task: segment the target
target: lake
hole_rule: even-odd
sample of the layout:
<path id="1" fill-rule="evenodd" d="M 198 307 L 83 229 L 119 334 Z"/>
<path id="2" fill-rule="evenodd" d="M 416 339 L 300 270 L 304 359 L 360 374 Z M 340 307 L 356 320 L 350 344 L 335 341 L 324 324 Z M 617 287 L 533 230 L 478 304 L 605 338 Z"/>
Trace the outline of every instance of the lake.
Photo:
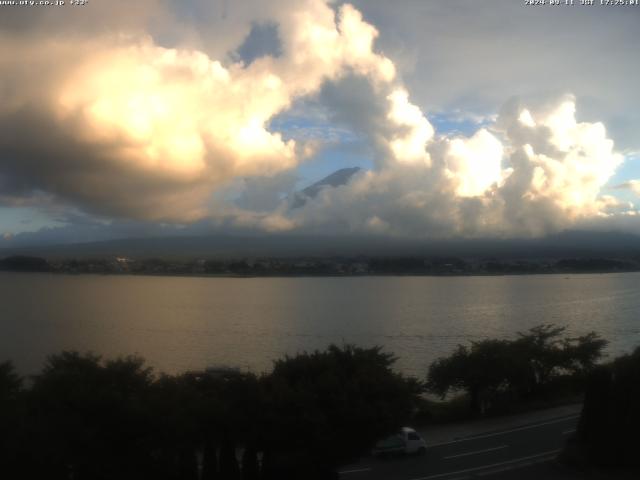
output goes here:
<path id="1" fill-rule="evenodd" d="M 274 359 L 303 350 L 321 349 L 332 343 L 352 343 L 362 346 L 380 345 L 397 356 L 397 370 L 423 377 L 431 361 L 450 352 L 457 344 L 485 338 L 507 338 L 543 322 L 566 326 L 571 336 L 595 330 L 611 342 L 607 350 L 611 356 L 628 351 L 640 344 L 640 273 L 577 275 L 439 277 L 259 278 L 233 278 L 71 275 L 0 273 L 0 361 L 11 358 L 21 373 L 37 373 L 47 355 L 66 349 L 94 352 L 109 357 L 138 353 L 156 370 L 171 373 L 217 365 L 235 366 L 257 372 L 269 370 Z"/>

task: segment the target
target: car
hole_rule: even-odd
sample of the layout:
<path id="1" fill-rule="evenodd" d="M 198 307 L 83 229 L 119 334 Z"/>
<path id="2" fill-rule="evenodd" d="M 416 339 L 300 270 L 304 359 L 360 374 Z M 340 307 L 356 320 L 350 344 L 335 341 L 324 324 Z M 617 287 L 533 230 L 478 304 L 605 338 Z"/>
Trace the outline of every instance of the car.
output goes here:
<path id="1" fill-rule="evenodd" d="M 425 441 L 415 429 L 408 427 L 403 427 L 399 432 L 383 439 L 377 442 L 372 451 L 372 455 L 378 457 L 383 457 L 397 455 L 401 455 L 422 454 L 426 453 L 427 446 Z"/>

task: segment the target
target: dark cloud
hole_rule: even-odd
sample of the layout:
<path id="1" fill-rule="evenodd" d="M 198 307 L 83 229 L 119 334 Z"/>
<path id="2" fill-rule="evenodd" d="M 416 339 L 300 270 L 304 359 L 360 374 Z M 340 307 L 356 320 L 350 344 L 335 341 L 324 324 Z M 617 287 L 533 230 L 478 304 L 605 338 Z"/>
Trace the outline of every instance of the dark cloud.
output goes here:
<path id="1" fill-rule="evenodd" d="M 232 55 L 237 57 L 240 61 L 247 65 L 260 58 L 265 56 L 278 57 L 282 54 L 282 47 L 278 32 L 278 24 L 268 23 L 262 24 L 254 24 L 251 29 L 250 33 L 242 44 Z"/>
<path id="2" fill-rule="evenodd" d="M 27 109 L 13 114 L 0 116 L 0 151 L 0 177 L 4 186 L 1 193 L 14 197 L 33 198 L 42 191 L 64 202 L 80 206 L 87 211 L 106 216 L 148 218 L 151 212 L 156 212 L 159 218 L 175 215 L 179 218 L 189 206 L 180 204 L 195 195 L 206 196 L 209 190 L 203 187 L 200 180 L 185 183 L 176 189 L 175 180 L 170 174 L 151 177 L 134 164 L 113 161 L 113 150 L 122 147 L 119 143 L 104 143 L 97 148 L 78 139 L 52 117 Z M 168 197 L 167 189 L 172 192 Z"/>
<path id="3" fill-rule="evenodd" d="M 270 212 L 275 210 L 282 204 L 283 200 L 292 195 L 300 177 L 292 173 L 284 173 L 268 177 L 248 177 L 237 181 L 234 186 L 239 192 L 235 200 L 235 204 L 242 209 L 258 212 Z"/>

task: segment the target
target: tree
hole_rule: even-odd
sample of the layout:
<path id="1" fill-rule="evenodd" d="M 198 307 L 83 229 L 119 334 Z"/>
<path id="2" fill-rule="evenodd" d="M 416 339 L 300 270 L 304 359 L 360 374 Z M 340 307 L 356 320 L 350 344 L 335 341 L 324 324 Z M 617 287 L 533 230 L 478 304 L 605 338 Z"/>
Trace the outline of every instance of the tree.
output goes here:
<path id="1" fill-rule="evenodd" d="M 575 439 L 565 451 L 565 457 L 575 461 L 607 467 L 640 467 L 637 438 L 640 425 L 640 346 L 633 353 L 619 357 L 609 364 L 597 367 L 589 374 L 585 399 Z"/>
<path id="2" fill-rule="evenodd" d="M 598 361 L 602 358 L 604 349 L 609 342 L 601 338 L 595 332 L 591 332 L 585 335 L 575 338 L 565 339 L 563 342 L 563 350 L 564 354 L 563 367 L 573 374 L 584 378 L 591 371 L 596 367 Z"/>
<path id="3" fill-rule="evenodd" d="M 583 380 L 588 372 L 594 368 L 597 362 L 603 356 L 603 350 L 607 343 L 594 332 L 575 338 L 561 338 L 562 334 L 566 331 L 566 327 L 557 327 L 552 324 L 543 324 L 530 329 L 527 333 L 518 333 L 519 337 L 514 342 L 515 359 L 517 363 L 516 376 L 512 379 L 521 397 L 535 396 L 546 391 L 549 387 L 552 381 L 560 376 L 569 374 Z"/>
<path id="4" fill-rule="evenodd" d="M 191 450 L 202 450 L 204 479 L 238 480 L 240 476 L 240 467 L 236 453 L 237 446 L 244 446 L 243 463 L 251 470 L 253 464 L 257 464 L 256 447 L 261 427 L 261 417 L 263 412 L 260 387 L 258 380 L 255 375 L 227 369 L 210 369 L 202 371 L 191 372 L 164 380 L 180 382 L 177 392 L 189 392 L 190 400 L 183 400 L 177 403 L 172 401 L 166 405 L 169 414 L 181 409 L 181 405 L 191 405 L 186 417 L 193 425 L 189 430 L 185 440 L 192 439 Z M 166 394 L 159 397 L 166 399 Z"/>
<path id="5" fill-rule="evenodd" d="M 37 257 L 25 256 L 12 256 L 0 260 L 0 270 L 16 271 L 21 272 L 47 272 L 51 270 L 51 267 L 45 259 Z"/>
<path id="6" fill-rule="evenodd" d="M 22 388 L 23 380 L 16 372 L 12 363 L 7 361 L 0 364 L 0 433 L 0 477 L 14 478 L 18 473 L 21 462 L 20 455 L 20 445 L 26 440 L 21 437 L 21 417 L 23 416 L 21 399 L 23 392 Z"/>
<path id="7" fill-rule="evenodd" d="M 376 440 L 398 430 L 412 413 L 422 386 L 416 381 L 402 376 L 391 369 L 395 359 L 392 355 L 383 353 L 380 347 L 364 349 L 349 345 L 341 347 L 331 345 L 326 351 L 300 354 L 294 357 L 286 357 L 276 362 L 272 373 L 263 379 L 268 416 L 263 445 L 264 449 L 265 478 L 332 478 L 336 467 L 366 452 Z M 316 473 L 316 477 L 310 477 L 309 471 Z"/>
<path id="8" fill-rule="evenodd" d="M 496 402 L 499 396 L 511 402 L 515 399 L 527 399 L 547 393 L 556 379 L 569 376 L 573 379 L 582 382 L 586 376 L 596 365 L 607 342 L 603 340 L 594 332 L 575 338 L 562 338 L 565 328 L 548 324 L 544 324 L 532 328 L 525 333 L 518 333 L 516 340 L 485 340 L 474 342 L 468 347 L 460 345 L 450 356 L 441 358 L 431 364 L 427 377 L 427 386 L 428 390 L 444 398 L 450 391 L 464 390 L 469 396 L 471 413 L 475 415 L 484 413 L 485 406 Z"/>
<path id="9" fill-rule="evenodd" d="M 444 398 L 451 390 L 464 390 L 469 394 L 470 410 L 475 416 L 484 412 L 483 398 L 492 397 L 500 390 L 507 388 L 510 371 L 510 362 L 512 351 L 509 342 L 500 340 L 485 340 L 478 342 L 472 342 L 470 349 L 460 344 L 451 356 L 438 359 L 430 366 L 427 378 L 427 386 L 428 390 L 439 395 Z"/>
<path id="10" fill-rule="evenodd" d="M 172 376 L 168 375 L 162 375 L 152 384 L 147 407 L 149 412 L 153 419 L 151 434 L 155 440 L 153 444 L 153 477 L 168 480 L 195 479 L 197 475 L 197 449 L 204 443 L 203 432 L 206 431 L 211 421 L 202 414 L 205 409 L 202 397 L 187 375 Z M 217 473 L 216 467 L 213 473 Z"/>
<path id="11" fill-rule="evenodd" d="M 140 478 L 152 462 L 151 453 L 150 423 L 153 419 L 147 415 L 147 393 L 152 380 L 151 372 L 140 358 L 129 357 L 102 364 L 100 357 L 91 354 L 81 355 L 75 352 L 64 352 L 49 357 L 41 374 L 34 377 L 33 386 L 26 396 L 29 422 L 30 450 L 33 459 L 28 465 L 34 477 L 40 475 L 47 478 L 67 478 L 71 475 L 76 479 Z"/>
<path id="12" fill-rule="evenodd" d="M 15 401 L 21 390 L 23 379 L 16 373 L 15 368 L 11 362 L 7 361 L 0 363 L 0 401 L 3 406 L 8 402 Z"/>
<path id="13" fill-rule="evenodd" d="M 566 365 L 569 358 L 561 347 L 562 343 L 561 335 L 567 329 L 563 327 L 557 327 L 552 324 L 543 324 L 532 328 L 526 333 L 518 332 L 519 338 L 514 341 L 515 350 L 518 354 L 518 367 L 520 367 L 516 372 L 521 384 L 520 392 L 527 396 L 535 395 L 548 384 L 552 377 L 558 370 Z"/>

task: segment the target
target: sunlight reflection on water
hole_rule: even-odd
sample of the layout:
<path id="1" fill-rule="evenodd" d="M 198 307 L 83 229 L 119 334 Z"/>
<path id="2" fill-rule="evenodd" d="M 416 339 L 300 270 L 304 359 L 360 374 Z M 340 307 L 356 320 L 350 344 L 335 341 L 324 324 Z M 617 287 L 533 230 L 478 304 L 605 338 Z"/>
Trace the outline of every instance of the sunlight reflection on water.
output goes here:
<path id="1" fill-rule="evenodd" d="M 640 344 L 640 297 L 638 293 L 639 273 L 595 275 L 569 275 L 468 277 L 261 278 L 212 278 L 22 274 L 2 273 L 0 277 L 0 360 L 12 359 L 23 373 L 37 372 L 46 356 L 64 349 L 95 352 L 109 357 L 138 353 L 158 370 L 172 373 L 214 364 L 232 365 L 259 372 L 269 370 L 273 360 L 287 353 L 323 348 L 332 343 L 354 343 L 361 346 L 381 345 L 398 357 L 397 368 L 406 373 L 423 376 L 430 361 L 449 352 L 457 344 L 489 337 L 506 338 L 543 322 L 567 326 L 570 336 L 595 330 L 611 342 L 607 352 L 613 355 L 625 352 Z"/>

